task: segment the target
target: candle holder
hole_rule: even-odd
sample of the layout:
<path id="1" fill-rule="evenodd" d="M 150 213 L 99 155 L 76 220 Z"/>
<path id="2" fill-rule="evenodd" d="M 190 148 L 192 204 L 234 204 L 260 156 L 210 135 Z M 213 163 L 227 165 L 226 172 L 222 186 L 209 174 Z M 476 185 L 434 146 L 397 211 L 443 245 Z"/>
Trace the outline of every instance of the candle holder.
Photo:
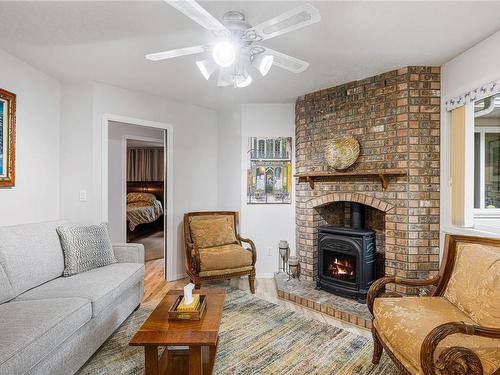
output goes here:
<path id="1" fill-rule="evenodd" d="M 295 279 L 300 280 L 301 267 L 297 256 L 291 256 L 289 257 L 288 266 L 289 270 L 288 274 L 289 276 L 288 280 Z"/>
<path id="2" fill-rule="evenodd" d="M 279 243 L 279 251 L 280 261 L 281 259 L 279 270 L 278 272 L 283 272 L 288 273 L 287 264 L 290 253 L 290 250 L 288 242 L 282 239 Z"/>

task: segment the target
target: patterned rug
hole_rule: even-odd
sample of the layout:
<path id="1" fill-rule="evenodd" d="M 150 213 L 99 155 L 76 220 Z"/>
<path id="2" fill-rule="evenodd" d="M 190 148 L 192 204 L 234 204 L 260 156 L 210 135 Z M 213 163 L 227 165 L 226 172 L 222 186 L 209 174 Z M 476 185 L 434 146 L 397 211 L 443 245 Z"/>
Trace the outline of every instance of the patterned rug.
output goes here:
<path id="1" fill-rule="evenodd" d="M 371 365 L 372 344 L 371 340 L 307 317 L 302 314 L 258 298 L 246 292 L 229 289 L 226 299 L 220 331 L 220 340 L 214 374 L 295 374 L 331 374 L 348 375 L 352 374 L 395 375 L 399 373 L 388 357 L 384 354 L 379 365 L 375 366 Z M 82 368 L 77 374 L 143 374 L 143 348 L 128 347 L 128 342 L 138 328 L 151 312 L 154 306 L 145 305 L 131 315 L 111 337 Z"/>

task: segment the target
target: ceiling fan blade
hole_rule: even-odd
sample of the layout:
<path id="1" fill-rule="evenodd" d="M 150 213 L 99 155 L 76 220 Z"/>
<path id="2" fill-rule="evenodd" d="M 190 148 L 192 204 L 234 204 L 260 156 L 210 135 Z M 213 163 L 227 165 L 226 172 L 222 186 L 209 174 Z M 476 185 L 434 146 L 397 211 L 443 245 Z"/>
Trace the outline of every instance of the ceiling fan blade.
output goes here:
<path id="1" fill-rule="evenodd" d="M 271 55 L 274 57 L 273 61 L 273 65 L 274 65 L 294 73 L 300 73 L 304 71 L 308 68 L 309 64 L 308 62 L 304 61 L 271 49 L 266 47 L 260 46 L 254 46 L 265 51 L 261 53 Z"/>
<path id="2" fill-rule="evenodd" d="M 188 55 L 201 53 L 206 51 L 206 48 L 203 46 L 193 46 L 184 48 L 165 51 L 145 55 L 145 58 L 152 61 L 157 61 L 176 57 Z"/>
<path id="3" fill-rule="evenodd" d="M 211 31 L 228 31 L 226 27 L 218 20 L 213 16 L 194 0 L 165 0 L 166 4 L 167 3 L 203 27 Z"/>
<path id="4" fill-rule="evenodd" d="M 318 10 L 310 4 L 304 4 L 304 5 L 297 7 L 278 16 L 255 26 L 245 31 L 245 38 L 248 40 L 252 40 L 256 41 L 269 39 L 310 25 L 318 22 L 322 19 Z"/>

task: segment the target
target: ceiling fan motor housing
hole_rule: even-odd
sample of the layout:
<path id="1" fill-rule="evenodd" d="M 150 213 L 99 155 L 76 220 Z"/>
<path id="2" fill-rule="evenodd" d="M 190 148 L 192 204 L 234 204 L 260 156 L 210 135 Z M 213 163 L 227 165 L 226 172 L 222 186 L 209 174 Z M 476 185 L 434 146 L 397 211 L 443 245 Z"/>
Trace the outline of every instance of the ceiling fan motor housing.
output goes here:
<path id="1" fill-rule="evenodd" d="M 236 37 L 241 40 L 244 35 L 246 30 L 252 27 L 247 21 L 246 23 L 245 15 L 241 12 L 232 10 L 234 11 L 229 11 L 224 14 L 222 18 L 222 22 L 235 38 Z"/>

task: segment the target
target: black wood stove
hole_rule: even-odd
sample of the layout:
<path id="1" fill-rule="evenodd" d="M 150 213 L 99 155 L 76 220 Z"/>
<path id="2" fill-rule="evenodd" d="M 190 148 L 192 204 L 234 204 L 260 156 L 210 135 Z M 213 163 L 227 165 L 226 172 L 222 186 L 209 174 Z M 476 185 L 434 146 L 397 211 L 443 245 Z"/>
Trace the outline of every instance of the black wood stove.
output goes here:
<path id="1" fill-rule="evenodd" d="M 376 276 L 375 266 L 376 262 L 375 253 L 375 231 L 368 229 L 363 229 L 364 223 L 364 210 L 362 205 L 357 203 L 351 203 L 351 227 L 341 227 L 330 225 L 318 227 L 318 266 L 317 289 L 322 289 L 338 295 L 358 300 L 360 302 L 366 302 L 367 293 Z"/>

